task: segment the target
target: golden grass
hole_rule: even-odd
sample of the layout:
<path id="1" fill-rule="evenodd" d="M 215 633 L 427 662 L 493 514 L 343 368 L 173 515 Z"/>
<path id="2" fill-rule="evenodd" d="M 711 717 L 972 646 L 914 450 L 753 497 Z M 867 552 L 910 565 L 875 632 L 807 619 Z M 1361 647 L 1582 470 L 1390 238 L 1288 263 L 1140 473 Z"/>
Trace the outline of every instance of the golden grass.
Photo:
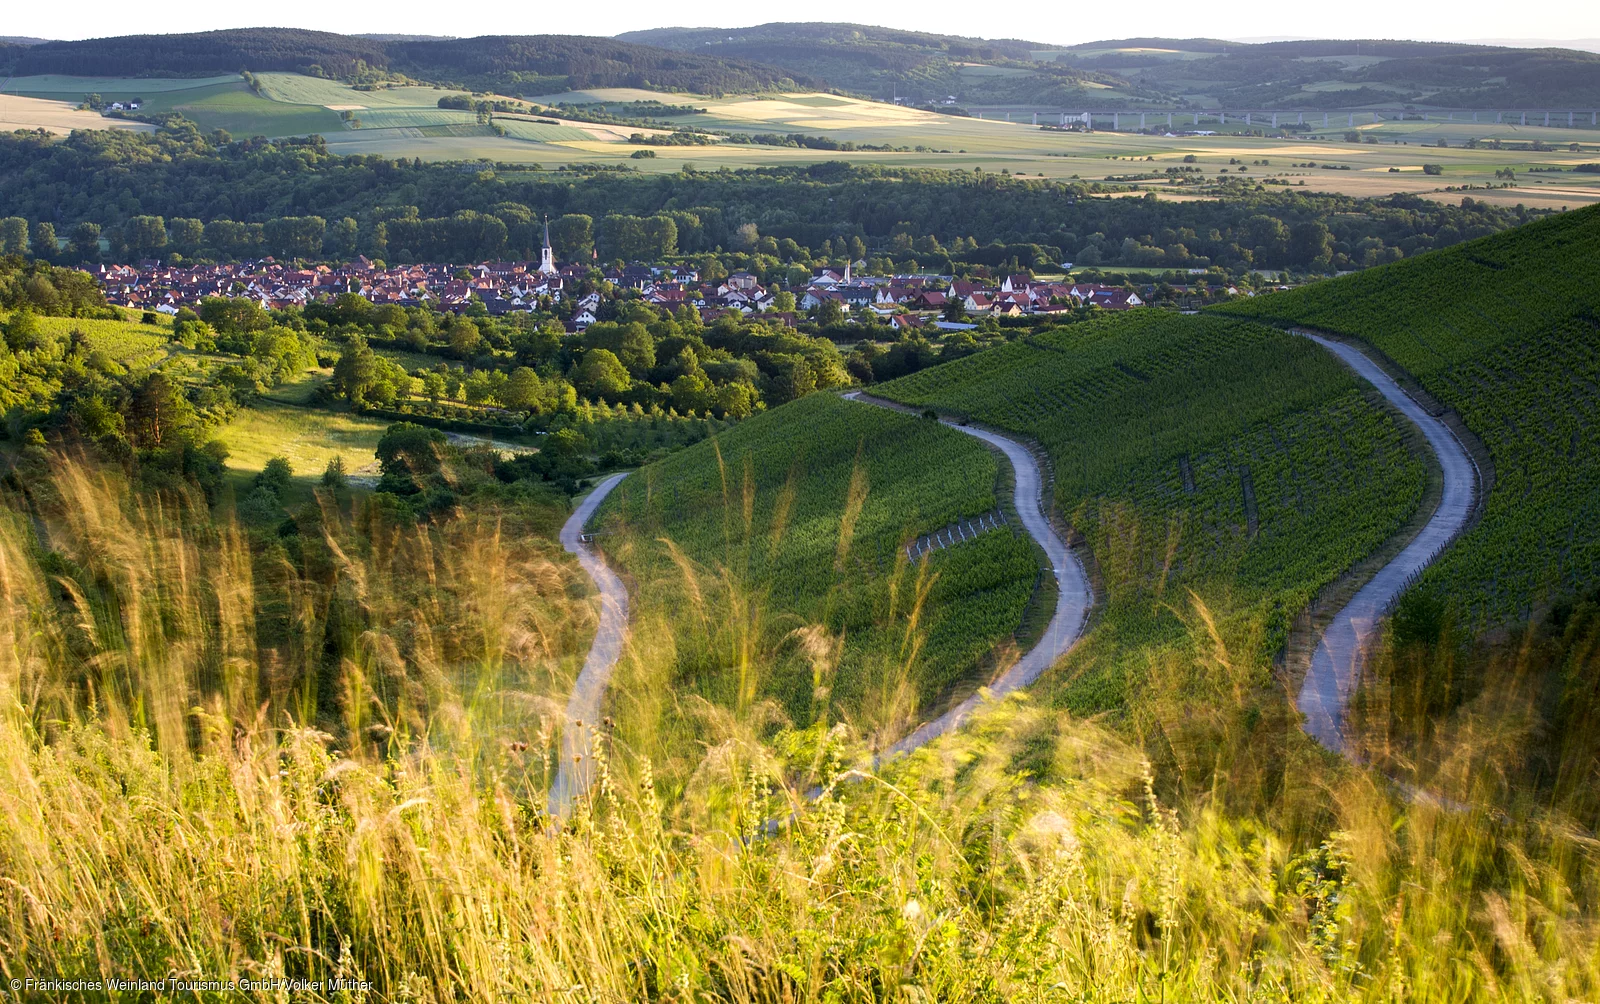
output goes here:
<path id="1" fill-rule="evenodd" d="M 542 816 L 553 704 L 594 619 L 568 563 L 490 520 L 427 531 L 324 503 L 323 544 L 299 554 L 250 541 L 180 502 L 140 498 L 92 466 L 59 462 L 30 492 L 31 517 L 7 515 L 0 542 L 0 978 L 362 979 L 366 991 L 305 987 L 294 1000 L 775 1001 L 1532 1001 L 1593 999 L 1600 988 L 1593 837 L 1549 809 L 1500 816 L 1482 788 L 1489 755 L 1519 739 L 1502 723 L 1428 778 L 1443 800 L 1401 800 L 1375 775 L 1331 765 L 1278 722 L 1238 728 L 1237 740 L 1274 756 L 1276 793 L 1237 809 L 1225 768 L 1199 787 L 1174 790 L 1130 740 L 1015 697 L 981 715 L 968 730 L 875 773 L 864 768 L 862 742 L 845 725 L 776 732 L 761 705 L 703 706 L 701 737 L 680 792 L 659 791 L 653 762 L 598 724 L 597 787 L 561 827 Z M 1243 674 L 1226 630 L 1195 640 L 1205 666 L 1171 666 L 1174 677 Z M 1152 740 L 1183 749 L 1205 733 L 1172 714 Z M 708 625 L 754 617 L 702 592 Z M 171 1000 L 244 997 L 167 989 Z M 1194 603 L 1196 624 L 1228 620 Z M 647 698 L 673 700 L 660 677 Z"/>

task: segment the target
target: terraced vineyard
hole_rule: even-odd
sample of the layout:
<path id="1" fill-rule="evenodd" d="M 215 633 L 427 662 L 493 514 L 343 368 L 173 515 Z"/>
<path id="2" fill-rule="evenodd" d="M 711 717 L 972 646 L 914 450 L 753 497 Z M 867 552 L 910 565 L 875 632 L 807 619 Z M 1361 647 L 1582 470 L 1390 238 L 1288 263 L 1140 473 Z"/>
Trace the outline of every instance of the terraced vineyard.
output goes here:
<path id="1" fill-rule="evenodd" d="M 1189 645 L 1195 628 L 1188 591 L 1207 607 L 1224 634 L 1256 657 L 1238 664 L 1264 667 L 1282 646 L 1292 619 L 1318 591 L 1404 526 L 1422 497 L 1426 470 L 1403 441 L 1401 428 L 1342 366 L 1311 343 L 1256 324 L 1152 313 L 1118 316 L 1025 340 L 886 384 L 879 392 L 903 402 L 940 408 L 1039 440 L 1055 460 L 1057 504 L 1088 541 L 1100 571 L 1104 614 L 1060 675 L 1060 699 L 1079 712 L 1117 707 L 1149 679 L 1164 650 Z"/>
<path id="2" fill-rule="evenodd" d="M 673 562 L 672 547 L 679 548 L 707 582 L 733 583 L 759 622 L 747 642 L 772 658 L 756 691 L 777 698 L 793 721 L 805 724 L 821 710 L 814 700 L 823 687 L 832 717 L 877 718 L 877 727 L 914 713 L 919 721 L 958 684 L 975 680 L 993 649 L 1017 629 L 1038 577 L 1039 565 L 1029 539 L 1004 525 L 914 563 L 906 559 L 904 543 L 958 519 L 994 511 L 999 461 L 978 442 L 932 422 L 819 393 L 741 423 L 718 437 L 675 454 L 625 480 L 601 508 L 599 524 L 622 533 L 606 543 L 608 555 L 635 579 L 641 604 L 690 605 L 683 570 Z M 680 651 L 675 687 L 733 703 L 727 666 L 700 666 Z M 841 644 L 834 656 L 821 656 L 813 630 L 819 624 Z M 809 640 L 803 645 L 784 641 L 798 628 Z"/>
<path id="3" fill-rule="evenodd" d="M 1480 522 L 1424 574 L 1417 587 L 1454 603 L 1471 626 L 1482 627 L 1528 619 L 1543 604 L 1600 579 L 1600 361 L 1600 211 L 1585 209 L 1348 277 L 1228 305 L 1219 312 L 1317 328 L 1363 339 L 1416 379 L 1434 397 L 1457 412 L 1488 449 L 1494 464 L 1494 482 Z"/>

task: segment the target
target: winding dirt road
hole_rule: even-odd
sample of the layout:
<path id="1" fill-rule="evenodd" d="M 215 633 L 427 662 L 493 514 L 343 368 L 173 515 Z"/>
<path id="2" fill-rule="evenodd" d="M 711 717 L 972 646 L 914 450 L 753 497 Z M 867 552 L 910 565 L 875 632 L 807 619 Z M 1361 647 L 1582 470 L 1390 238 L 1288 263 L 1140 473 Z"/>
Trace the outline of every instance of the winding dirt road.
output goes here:
<path id="1" fill-rule="evenodd" d="M 1442 421 L 1426 411 L 1368 356 L 1352 345 L 1304 331 L 1293 332 L 1320 344 L 1376 389 L 1422 432 L 1443 470 L 1443 491 L 1438 507 L 1418 535 L 1394 559 L 1380 569 L 1335 616 L 1320 639 L 1297 702 L 1307 732 L 1330 750 L 1349 756 L 1352 752 L 1343 728 L 1348 707 L 1383 616 L 1408 585 L 1464 528 L 1473 509 L 1480 479 L 1476 465 L 1452 431 Z"/>
<path id="2" fill-rule="evenodd" d="M 1353 346 L 1304 331 L 1296 331 L 1327 349 L 1377 390 L 1422 432 L 1443 470 L 1443 493 L 1428 523 L 1397 557 L 1382 567 L 1335 616 L 1319 642 L 1297 702 L 1307 732 L 1332 751 L 1351 754 L 1343 728 L 1347 708 L 1382 617 L 1404 589 L 1464 528 L 1474 506 L 1480 478 L 1475 464 L 1449 427 L 1424 409 L 1371 359 Z M 980 705 L 1031 684 L 1078 641 L 1094 596 L 1083 568 L 1049 522 L 1042 474 L 1033 455 L 1023 444 L 1000 434 L 940 419 L 945 425 L 997 448 L 1008 458 L 1015 473 L 1014 503 L 1025 530 L 1045 551 L 1058 585 L 1056 608 L 1042 638 L 995 682 L 930 722 L 925 723 L 880 755 L 880 761 L 909 752 L 958 728 Z M 602 696 L 626 638 L 629 603 L 625 586 L 599 555 L 582 543 L 583 526 L 626 473 L 608 477 L 581 503 L 563 527 L 560 538 L 565 550 L 574 553 L 601 593 L 601 615 L 597 633 L 566 707 L 560 762 L 549 796 L 549 813 L 562 817 L 591 782 L 590 726 L 599 719 Z M 864 405 L 891 408 L 854 390 L 843 397 Z"/>
<path id="3" fill-rule="evenodd" d="M 1047 519 L 1043 478 L 1037 462 L 1026 446 L 1002 435 L 945 421 L 945 425 L 997 447 L 1009 459 L 1015 473 L 1014 505 L 1027 532 L 1045 550 L 1058 585 L 1056 608 L 1042 638 L 994 683 L 913 732 L 884 752 L 880 759 L 907 753 L 959 727 L 983 701 L 999 698 L 1032 683 L 1078 640 L 1094 597 L 1085 572 Z M 579 506 L 562 528 L 560 538 L 565 550 L 575 554 L 600 591 L 602 607 L 597 634 L 566 706 L 560 761 L 549 796 L 549 813 L 557 817 L 566 816 L 575 798 L 590 787 L 590 725 L 598 720 L 605 687 L 622 649 L 627 630 L 628 598 L 621 581 L 597 553 L 581 542 L 582 529 L 594 511 L 625 474 L 617 474 L 602 482 Z M 889 407 L 852 392 L 844 397 L 865 405 Z"/>
<path id="4" fill-rule="evenodd" d="M 576 555 L 580 564 L 599 590 L 601 609 L 596 635 L 566 705 L 556 777 L 549 794 L 548 810 L 552 816 L 565 817 L 575 797 L 588 789 L 592 782 L 590 728 L 599 720 L 601 701 L 612 670 L 621 653 L 627 634 L 629 601 L 625 586 L 597 552 L 582 541 L 583 528 L 596 509 L 628 473 L 616 473 L 598 484 L 578 506 L 563 526 L 559 538 L 565 550 Z"/>
<path id="5" fill-rule="evenodd" d="M 1058 585 L 1056 608 L 1041 640 L 986 689 L 972 695 L 936 719 L 925 723 L 881 754 L 880 760 L 909 752 L 959 727 L 985 700 L 995 700 L 1032 683 L 1079 639 L 1094 597 L 1084 569 L 1049 523 L 1042 473 L 1033 455 L 1023 444 L 1000 434 L 940 419 L 946 426 L 978 439 L 1002 451 L 1015 471 L 1014 504 L 1025 529 L 1046 553 Z M 843 397 L 859 403 L 890 407 L 851 391 Z"/>

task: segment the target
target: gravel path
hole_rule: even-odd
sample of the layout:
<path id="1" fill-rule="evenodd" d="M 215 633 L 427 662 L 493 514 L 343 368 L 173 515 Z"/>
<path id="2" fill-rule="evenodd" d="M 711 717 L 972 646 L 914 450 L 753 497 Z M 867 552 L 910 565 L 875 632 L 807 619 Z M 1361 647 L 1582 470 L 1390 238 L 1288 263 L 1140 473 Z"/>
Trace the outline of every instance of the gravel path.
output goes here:
<path id="1" fill-rule="evenodd" d="M 1418 536 L 1366 583 L 1330 623 L 1318 645 L 1297 702 L 1308 733 L 1332 751 L 1350 754 L 1343 728 L 1345 714 L 1381 619 L 1402 591 L 1464 528 L 1475 502 L 1479 479 L 1475 464 L 1449 428 L 1417 403 L 1371 359 L 1354 346 L 1304 331 L 1296 331 L 1327 349 L 1374 387 L 1421 431 L 1443 467 L 1443 493 L 1435 512 Z M 1056 608 L 1042 638 L 993 684 L 918 728 L 883 753 L 880 760 L 906 753 L 958 728 L 983 703 L 1031 684 L 1079 639 L 1094 597 L 1083 569 L 1048 521 L 1042 473 L 1029 449 L 1006 436 L 941 419 L 947 426 L 983 441 L 1005 453 L 1015 473 L 1015 507 L 1027 532 L 1045 551 L 1058 584 Z M 627 474 L 621 472 L 600 483 L 572 514 L 559 535 L 564 548 L 576 556 L 601 593 L 601 616 L 596 636 L 566 707 L 560 761 L 548 801 L 551 815 L 565 816 L 575 796 L 589 787 L 590 726 L 598 721 L 602 696 L 626 637 L 628 613 L 627 589 L 600 556 L 580 541 L 584 526 L 602 501 Z M 844 398 L 882 408 L 891 406 L 850 391 Z"/>
<path id="2" fill-rule="evenodd" d="M 557 774 L 549 795 L 549 812 L 554 816 L 566 816 L 575 796 L 587 790 L 592 780 L 590 773 L 590 727 L 599 721 L 601 700 L 612 670 L 621 653 L 627 634 L 629 602 L 626 587 L 595 550 L 585 545 L 581 539 L 584 527 L 600 504 L 628 473 L 616 473 L 598 484 L 579 505 L 563 526 L 559 538 L 565 550 L 575 555 L 600 592 L 601 614 L 595 637 L 566 706 Z"/>
<path id="3" fill-rule="evenodd" d="M 1078 640 L 1094 597 L 1085 572 L 1046 518 L 1043 478 L 1034 456 L 1020 443 L 995 433 L 945 421 L 948 426 L 1000 449 L 1010 461 L 1016 476 L 1015 507 L 1028 534 L 1045 549 L 1058 584 L 1056 609 L 1040 641 L 991 685 L 910 734 L 881 755 L 888 758 L 911 751 L 959 727 L 984 700 L 1000 698 L 1033 682 Z M 583 528 L 597 507 L 626 474 L 616 474 L 599 484 L 566 521 L 559 537 L 566 551 L 574 553 L 601 593 L 601 618 L 594 641 L 566 706 L 560 760 L 549 796 L 549 812 L 556 817 L 567 815 L 576 796 L 587 790 L 592 780 L 589 774 L 590 725 L 599 720 L 601 699 L 627 634 L 628 598 L 623 584 L 597 553 L 581 542 Z M 853 392 L 844 396 L 859 403 L 888 407 Z"/>
<path id="4" fill-rule="evenodd" d="M 1045 550 L 1058 585 L 1056 609 L 1041 639 L 996 681 L 932 721 L 925 723 L 884 752 L 880 760 L 912 751 L 960 726 L 986 699 L 997 699 L 1032 683 L 1079 639 L 1094 597 L 1085 572 L 1048 521 L 1042 473 L 1033 455 L 1023 444 L 1000 434 L 940 419 L 947 426 L 998 448 L 1009 460 L 1015 473 L 1014 505 L 1028 534 Z M 863 397 L 857 391 L 844 395 L 847 399 L 882 407 L 889 406 Z"/>
<path id="5" fill-rule="evenodd" d="M 1297 702 L 1307 732 L 1329 749 L 1349 756 L 1352 752 L 1343 729 L 1346 712 L 1382 618 L 1401 593 L 1463 529 L 1474 505 L 1479 483 L 1478 469 L 1452 431 L 1439 419 L 1427 412 L 1370 358 L 1354 346 L 1304 331 L 1294 332 L 1326 348 L 1370 384 L 1420 429 L 1443 469 L 1443 493 L 1435 512 L 1415 539 L 1356 593 L 1349 603 L 1334 616 L 1318 645 Z"/>

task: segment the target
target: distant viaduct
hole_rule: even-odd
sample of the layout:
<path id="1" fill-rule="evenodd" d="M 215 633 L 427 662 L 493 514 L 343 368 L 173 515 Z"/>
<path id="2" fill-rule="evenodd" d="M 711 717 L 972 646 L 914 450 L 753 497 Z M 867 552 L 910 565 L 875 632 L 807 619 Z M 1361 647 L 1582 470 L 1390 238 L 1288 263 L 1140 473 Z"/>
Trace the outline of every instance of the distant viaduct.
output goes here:
<path id="1" fill-rule="evenodd" d="M 1595 110 L 1530 111 L 1478 110 L 1414 110 L 1385 108 L 1315 112 L 1259 110 L 1241 111 L 1151 110 L 1031 113 L 1034 125 L 1080 126 L 1121 131 L 1125 119 L 1129 128 L 1142 130 L 1163 125 L 1168 129 L 1182 128 L 1197 129 L 1209 121 L 1225 127 L 1231 119 L 1248 127 L 1255 125 L 1276 128 L 1285 123 L 1317 126 L 1319 116 L 1321 129 L 1346 128 L 1386 121 L 1461 122 L 1530 125 L 1567 128 L 1594 127 L 1600 124 L 1600 113 Z"/>

